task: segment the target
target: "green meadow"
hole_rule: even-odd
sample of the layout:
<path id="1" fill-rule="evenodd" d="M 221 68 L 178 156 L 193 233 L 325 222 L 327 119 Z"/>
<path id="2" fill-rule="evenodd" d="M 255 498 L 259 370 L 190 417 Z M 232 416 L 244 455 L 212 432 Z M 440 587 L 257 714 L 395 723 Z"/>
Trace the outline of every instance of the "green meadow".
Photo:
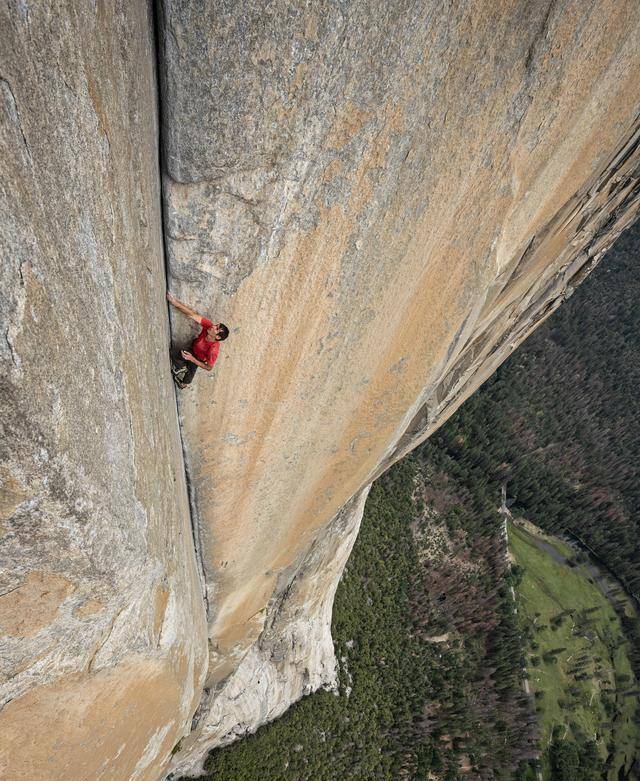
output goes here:
<path id="1" fill-rule="evenodd" d="M 544 778 L 554 781 L 560 777 L 554 768 L 554 751 L 582 757 L 586 745 L 599 756 L 593 760 L 600 773 L 606 768 L 608 781 L 617 781 L 621 767 L 627 773 L 633 761 L 640 736 L 640 726 L 635 720 L 638 697 L 628 693 L 638 689 L 628 657 L 628 643 L 623 635 L 620 621 L 613 607 L 592 579 L 584 563 L 576 562 L 576 551 L 557 538 L 509 522 L 509 546 L 520 581 L 517 587 L 517 607 L 524 634 L 528 641 L 526 664 L 530 688 L 535 697 L 541 731 L 542 769 Z"/>

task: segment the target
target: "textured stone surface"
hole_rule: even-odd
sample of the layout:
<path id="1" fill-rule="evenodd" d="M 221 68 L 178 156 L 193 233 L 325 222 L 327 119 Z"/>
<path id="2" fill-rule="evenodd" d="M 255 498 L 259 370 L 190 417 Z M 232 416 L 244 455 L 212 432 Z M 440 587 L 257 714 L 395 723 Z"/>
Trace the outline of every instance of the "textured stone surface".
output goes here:
<path id="1" fill-rule="evenodd" d="M 206 651 L 204 612 L 193 550 L 173 388 L 165 366 L 168 337 L 161 235 L 153 35 L 146 3 L 72 2 L 0 3 L 0 356 L 2 360 L 0 463 L 0 778 L 46 781 L 157 780 L 174 745 L 188 728 L 201 695 Z"/>
<path id="2" fill-rule="evenodd" d="M 274 603 L 269 606 L 263 632 L 232 674 L 219 686 L 206 690 L 190 737 L 183 740 L 173 763 L 173 772 L 189 771 L 195 759 L 204 759 L 211 745 L 224 745 L 282 714 L 293 701 L 322 687 L 332 687 L 336 681 L 336 664 L 331 633 L 331 618 L 334 595 L 358 532 L 368 491 L 367 487 L 345 505 L 287 578 L 287 585 Z"/>
<path id="3" fill-rule="evenodd" d="M 160 1 L 164 131 L 164 227 L 173 292 L 233 327 L 213 376 L 200 373 L 180 401 L 194 531 L 192 536 L 174 397 L 166 366 L 168 340 L 160 225 L 153 34 L 147 3 L 7 2 L 0 6 L 0 356 L 3 360 L 0 459 L 0 775 L 18 779 L 151 781 L 164 774 L 172 747 L 188 732 L 170 765 L 175 772 L 199 768 L 206 751 L 281 713 L 296 697 L 335 680 L 329 613 L 337 581 L 355 538 L 367 487 L 381 471 L 432 431 L 579 282 L 638 209 L 640 97 L 640 6 L 632 0 L 447 2 L 435 0 L 260 2 Z M 177 341 L 190 338 L 188 322 L 176 315 L 173 330 Z"/>
<path id="4" fill-rule="evenodd" d="M 234 3 L 163 0 L 161 40 L 165 226 L 171 285 L 177 295 L 233 328 L 214 375 L 200 375 L 180 402 L 198 534 L 208 590 L 210 661 L 208 683 L 193 737 L 173 761 L 179 770 L 198 767 L 204 746 L 220 743 L 264 718 L 258 650 L 283 597 L 314 546 L 330 542 L 329 521 L 383 469 L 441 423 L 586 274 L 637 209 L 640 90 L 640 6 L 632 0 L 503 0 L 487 3 L 402 0 L 387 2 L 246 2 L 240 14 Z M 226 697 L 236 681 L 245 682 L 242 706 L 221 721 L 215 695 Z M 304 663 L 290 644 L 271 660 L 292 675 L 287 659 L 295 659 L 302 693 Z M 179 316 L 172 321 L 178 339 L 189 339 L 189 326 Z M 313 606 L 300 596 L 299 609 L 311 622 Z M 293 690 L 282 688 L 279 710 Z"/>

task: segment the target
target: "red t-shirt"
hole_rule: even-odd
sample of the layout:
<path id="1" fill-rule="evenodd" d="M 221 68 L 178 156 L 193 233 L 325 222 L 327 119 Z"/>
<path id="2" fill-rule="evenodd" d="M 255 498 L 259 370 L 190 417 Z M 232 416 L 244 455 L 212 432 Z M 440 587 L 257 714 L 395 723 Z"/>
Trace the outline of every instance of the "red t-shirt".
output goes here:
<path id="1" fill-rule="evenodd" d="M 191 347 L 191 351 L 196 358 L 212 367 L 216 361 L 219 351 L 219 341 L 210 342 L 206 338 L 207 330 L 213 325 L 211 321 L 206 318 L 202 317 L 201 320 L 202 329 L 198 336 L 193 341 Z"/>

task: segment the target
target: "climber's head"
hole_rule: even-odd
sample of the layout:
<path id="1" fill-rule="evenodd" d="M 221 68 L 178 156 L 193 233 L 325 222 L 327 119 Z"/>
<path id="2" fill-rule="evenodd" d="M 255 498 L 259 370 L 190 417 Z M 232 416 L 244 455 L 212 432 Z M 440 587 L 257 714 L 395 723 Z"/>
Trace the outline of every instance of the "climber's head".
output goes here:
<path id="1" fill-rule="evenodd" d="M 229 334 L 229 330 L 227 326 L 222 323 L 216 323 L 211 326 L 207 331 L 207 335 L 210 339 L 214 339 L 216 341 L 222 341 L 226 339 Z"/>

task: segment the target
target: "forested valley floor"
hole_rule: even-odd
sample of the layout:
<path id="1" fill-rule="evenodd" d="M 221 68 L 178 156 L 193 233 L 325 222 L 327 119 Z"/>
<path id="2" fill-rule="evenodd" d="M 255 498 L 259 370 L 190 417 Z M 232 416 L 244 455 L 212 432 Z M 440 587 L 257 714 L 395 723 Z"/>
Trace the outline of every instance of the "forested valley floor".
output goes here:
<path id="1" fill-rule="evenodd" d="M 598 724 L 615 723 L 623 700 L 634 704 L 626 723 L 639 728 L 625 734 L 627 756 L 634 756 L 628 744 L 640 731 L 637 682 L 640 677 L 640 624 L 637 611 L 629 607 L 640 592 L 640 324 L 640 223 L 625 233 L 586 282 L 433 437 L 375 483 L 367 503 L 361 531 L 336 596 L 332 626 L 341 681 L 337 692 L 321 691 L 295 704 L 283 717 L 231 746 L 210 753 L 204 777 L 221 781 L 326 781 L 535 779 L 540 767 L 552 781 L 595 781 L 608 778 L 605 756 L 614 757 L 617 746 L 598 747 Z M 553 643 L 539 628 L 541 611 L 514 610 L 514 597 L 532 599 L 533 577 L 547 567 L 520 543 L 520 561 L 509 567 L 504 519 L 499 511 L 504 486 L 511 515 L 590 550 L 593 562 L 616 577 L 621 596 L 608 618 L 616 647 L 623 650 L 629 672 L 612 676 L 611 695 L 598 703 L 604 710 L 591 735 L 585 732 L 579 694 L 588 676 L 598 676 L 598 666 L 568 668 L 576 702 L 566 697 L 566 728 L 551 730 L 547 693 L 536 694 L 536 665 L 554 679 L 553 665 L 565 649 L 538 660 L 532 644 Z M 567 615 L 587 633 L 596 621 L 596 607 L 575 597 L 575 614 L 554 615 L 560 634 Z M 637 759 L 632 769 L 628 761 L 618 781 L 640 778 Z M 538 585 L 549 592 L 553 585 L 538 578 Z M 607 740 L 617 740 L 613 727 Z"/>

